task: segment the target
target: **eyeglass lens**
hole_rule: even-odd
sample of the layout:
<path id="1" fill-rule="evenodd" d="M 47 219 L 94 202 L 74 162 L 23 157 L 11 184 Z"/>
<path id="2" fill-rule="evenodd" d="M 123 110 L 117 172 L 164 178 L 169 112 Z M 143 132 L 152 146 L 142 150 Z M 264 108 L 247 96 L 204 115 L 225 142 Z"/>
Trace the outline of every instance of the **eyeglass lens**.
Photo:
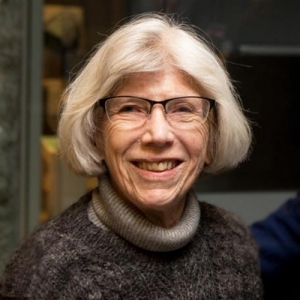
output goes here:
<path id="1" fill-rule="evenodd" d="M 151 113 L 153 106 L 159 105 L 162 106 L 168 121 L 176 125 L 187 123 L 196 122 L 204 123 L 206 120 L 210 110 L 210 102 L 204 98 L 198 97 L 184 97 L 165 100 L 160 102 L 134 97 L 114 97 L 106 100 L 105 109 L 108 117 L 111 122 L 118 120 L 124 121 L 128 123 L 137 124 L 146 120 Z"/>

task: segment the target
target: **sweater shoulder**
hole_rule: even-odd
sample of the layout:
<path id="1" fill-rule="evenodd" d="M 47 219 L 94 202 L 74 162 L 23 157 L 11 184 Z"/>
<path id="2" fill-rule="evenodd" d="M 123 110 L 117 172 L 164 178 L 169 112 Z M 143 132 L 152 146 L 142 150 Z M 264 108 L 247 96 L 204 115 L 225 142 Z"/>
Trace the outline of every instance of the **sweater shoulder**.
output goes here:
<path id="1" fill-rule="evenodd" d="M 207 222 L 212 226 L 218 226 L 224 225 L 227 230 L 231 230 L 238 235 L 243 236 L 245 233 L 250 234 L 248 227 L 245 223 L 240 217 L 235 214 L 220 207 L 210 204 L 206 202 L 200 201 L 200 205 L 202 214 L 201 219 L 203 219 L 203 221 Z"/>
<path id="2" fill-rule="evenodd" d="M 27 244 L 31 247 L 34 245 L 40 245 L 43 240 L 42 245 L 47 249 L 47 244 L 51 244 L 59 242 L 60 239 L 65 239 L 67 236 L 76 238 L 77 235 L 79 235 L 85 231 L 86 226 L 90 223 L 87 212 L 88 206 L 90 202 L 91 196 L 91 192 L 82 197 L 63 212 L 52 219 L 37 227 L 25 240 L 20 246 L 17 250 L 26 248 Z"/>
<path id="3" fill-rule="evenodd" d="M 77 242 L 83 240 L 82 237 L 88 238 L 87 231 L 91 236 L 97 228 L 93 223 L 89 221 L 87 211 L 88 205 L 90 201 L 90 193 L 88 193 L 58 216 L 40 226 L 30 235 L 25 239 L 15 251 L 7 264 L 3 274 L 0 278 L 0 294 L 9 297 L 27 297 L 31 296 L 30 291 L 32 283 L 36 281 L 36 277 L 43 277 L 49 270 L 49 266 L 65 266 L 80 255 L 76 246 Z M 82 247 L 80 251 L 88 251 Z"/>
<path id="4" fill-rule="evenodd" d="M 246 245 L 256 259 L 258 259 L 258 248 L 251 233 L 249 228 L 241 218 L 235 214 L 222 208 L 216 206 L 202 201 L 200 201 L 201 211 L 201 221 L 200 228 L 206 228 L 206 231 L 210 232 L 210 234 L 216 234 L 219 236 L 223 236 L 225 240 L 227 236 L 228 237 L 237 244 L 240 243 Z"/>

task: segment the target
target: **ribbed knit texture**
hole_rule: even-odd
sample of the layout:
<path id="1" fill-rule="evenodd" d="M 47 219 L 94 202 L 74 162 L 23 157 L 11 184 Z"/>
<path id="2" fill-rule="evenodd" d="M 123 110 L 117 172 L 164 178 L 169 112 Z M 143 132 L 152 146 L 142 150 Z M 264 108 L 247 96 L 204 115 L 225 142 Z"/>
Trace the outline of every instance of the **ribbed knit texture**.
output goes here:
<path id="1" fill-rule="evenodd" d="M 92 201 L 94 209 L 101 222 L 108 228 L 128 241 L 146 250 L 163 252 L 176 250 L 186 245 L 193 237 L 198 227 L 200 218 L 200 204 L 192 190 L 188 193 L 184 212 L 182 218 L 174 227 L 166 229 L 155 225 L 145 218 L 145 216 L 131 204 L 121 198 L 112 187 L 110 181 L 106 176 L 102 176 L 99 181 L 99 188 L 93 192 Z"/>
<path id="2" fill-rule="evenodd" d="M 262 292 L 257 259 L 257 250 L 247 228 L 237 219 L 227 212 L 206 203 L 200 202 L 201 212 L 200 223 L 194 236 L 188 244 L 180 249 L 168 252 L 156 252 L 144 250 L 112 232 L 95 225 L 89 218 L 87 210 L 91 208 L 91 192 L 61 215 L 36 230 L 19 248 L 12 257 L 4 273 L 0 279 L 0 299 L 27 299 L 38 300 L 107 299 L 112 300 L 123 299 L 130 300 L 135 299 L 168 300 L 172 299 L 185 300 L 215 300 L 220 299 L 247 300 L 262 299 Z"/>

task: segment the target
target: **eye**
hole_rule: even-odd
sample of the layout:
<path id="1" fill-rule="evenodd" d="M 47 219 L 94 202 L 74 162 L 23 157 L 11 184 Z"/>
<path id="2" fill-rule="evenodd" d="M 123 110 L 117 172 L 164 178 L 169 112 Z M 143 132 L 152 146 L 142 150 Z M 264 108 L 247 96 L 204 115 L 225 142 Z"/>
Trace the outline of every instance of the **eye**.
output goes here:
<path id="1" fill-rule="evenodd" d="M 130 113 L 135 112 L 140 110 L 140 108 L 138 106 L 134 105 L 125 105 L 121 107 L 120 106 L 118 113 Z"/>
<path id="2" fill-rule="evenodd" d="M 196 108 L 190 103 L 186 103 L 180 102 L 182 103 L 176 103 L 169 107 L 169 113 L 195 113 Z"/>
<path id="3" fill-rule="evenodd" d="M 146 109 L 143 105 L 136 103 L 124 103 L 118 107 L 117 113 L 120 114 L 143 114 L 147 113 L 147 107 Z"/>

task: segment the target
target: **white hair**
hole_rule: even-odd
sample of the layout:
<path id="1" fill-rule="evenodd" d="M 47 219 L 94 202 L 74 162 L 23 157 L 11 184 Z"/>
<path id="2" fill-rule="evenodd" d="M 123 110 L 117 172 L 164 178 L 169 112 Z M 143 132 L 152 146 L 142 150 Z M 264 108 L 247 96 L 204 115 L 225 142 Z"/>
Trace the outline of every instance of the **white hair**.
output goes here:
<path id="1" fill-rule="evenodd" d="M 208 153 L 212 163 L 204 167 L 202 173 L 213 174 L 235 166 L 246 158 L 251 142 L 251 129 L 242 109 L 239 99 L 233 87 L 224 65 L 205 40 L 195 33 L 192 27 L 185 24 L 168 15 L 156 14 L 146 14 L 135 18 L 119 28 L 97 47 L 95 52 L 76 78 L 67 88 L 64 96 L 62 113 L 58 131 L 60 152 L 63 158 L 76 173 L 88 176 L 97 176 L 106 171 L 99 151 L 94 140 L 98 125 L 94 119 L 95 103 L 101 98 L 111 95 L 118 89 L 127 75 L 138 72 L 150 72 L 163 70 L 166 66 L 170 66 L 181 70 L 193 79 L 196 84 L 206 96 L 216 100 L 216 105 L 209 119 L 210 127 Z"/>

